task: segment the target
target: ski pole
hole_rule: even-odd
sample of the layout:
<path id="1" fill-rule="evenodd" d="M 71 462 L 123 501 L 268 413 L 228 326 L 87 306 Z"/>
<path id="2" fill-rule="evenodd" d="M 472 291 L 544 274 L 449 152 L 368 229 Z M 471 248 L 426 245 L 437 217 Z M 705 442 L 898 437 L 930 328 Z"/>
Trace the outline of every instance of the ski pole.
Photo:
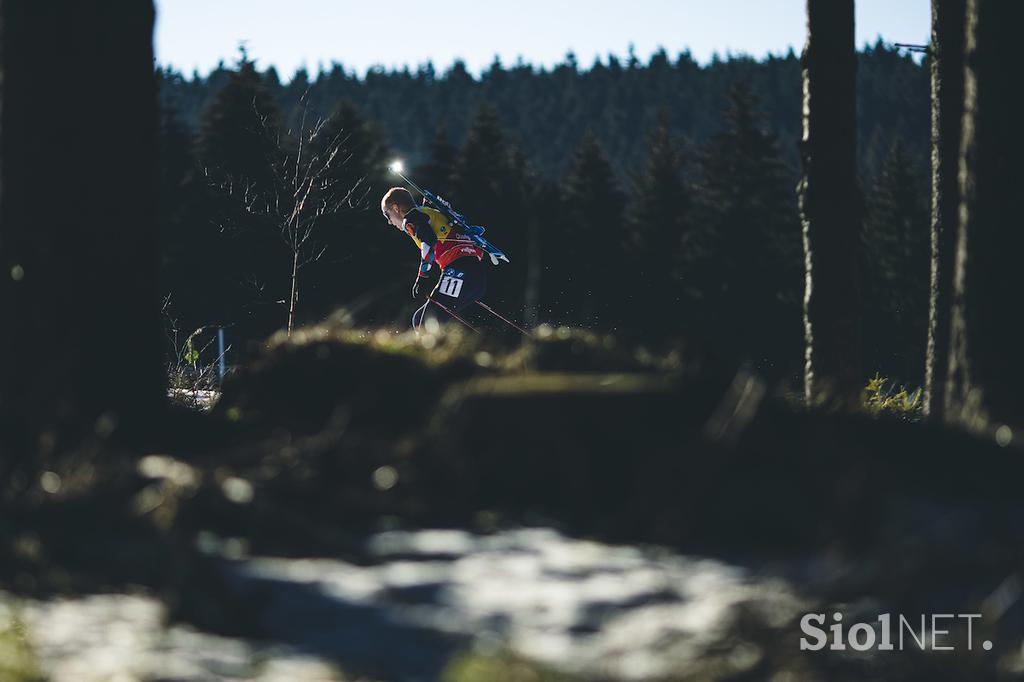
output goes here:
<path id="1" fill-rule="evenodd" d="M 452 317 L 461 323 L 475 333 L 480 334 L 481 332 L 440 302 L 432 298 L 428 298 L 428 302 L 433 302 Z"/>
<path id="2" fill-rule="evenodd" d="M 495 316 L 528 337 L 532 335 L 527 331 L 518 325 L 507 319 L 492 308 L 486 304 L 477 299 L 476 303 Z"/>

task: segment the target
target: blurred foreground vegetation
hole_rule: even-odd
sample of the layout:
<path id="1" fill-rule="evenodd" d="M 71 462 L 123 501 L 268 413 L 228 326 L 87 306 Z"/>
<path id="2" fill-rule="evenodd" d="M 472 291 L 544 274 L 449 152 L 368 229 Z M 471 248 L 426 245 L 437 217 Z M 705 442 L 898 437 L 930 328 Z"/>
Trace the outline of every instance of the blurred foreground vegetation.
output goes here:
<path id="1" fill-rule="evenodd" d="M 920 608 L 939 589 L 950 590 L 967 613 L 980 588 L 1013 569 L 1020 463 L 998 444 L 911 420 L 917 404 L 904 392 L 891 393 L 879 378 L 868 393 L 869 410 L 859 415 L 795 408 L 783 389 L 680 344 L 641 348 L 607 335 L 544 327 L 527 343 L 478 336 L 450 326 L 420 335 L 325 324 L 275 336 L 259 356 L 230 375 L 212 412 L 172 407 L 163 428 L 139 443 L 120 442 L 116 435 L 60 457 L 7 501 L 0 522 L 0 584 L 33 596 L 142 589 L 160 596 L 172 620 L 235 636 L 261 637 L 260 602 L 233 596 L 217 566 L 227 556 L 335 557 L 358 561 L 369 533 L 406 528 L 464 528 L 486 533 L 522 525 L 553 527 L 574 536 L 631 544 L 655 544 L 696 555 L 792 558 L 822 553 L 860 568 L 857 581 L 806 588 L 816 599 L 839 599 L 848 589 L 902 608 Z M 446 679 L 564 679 L 511 658 L 485 656 L 452 661 Z M 915 516 L 906 509 L 937 504 L 947 511 L 918 527 L 915 543 L 906 542 Z M 751 660 L 757 670 L 791 669 L 775 655 Z M 777 633 L 757 625 L 752 636 L 771 652 Z M 740 679 L 725 662 L 710 679 Z"/>

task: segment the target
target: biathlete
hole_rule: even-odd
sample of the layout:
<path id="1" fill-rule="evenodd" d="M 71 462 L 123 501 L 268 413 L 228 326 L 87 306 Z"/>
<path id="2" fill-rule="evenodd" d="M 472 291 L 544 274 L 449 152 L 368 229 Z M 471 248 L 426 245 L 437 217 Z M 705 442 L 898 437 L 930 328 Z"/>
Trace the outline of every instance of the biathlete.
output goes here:
<path id="1" fill-rule="evenodd" d="M 409 235 L 420 252 L 420 264 L 412 288 L 413 299 L 419 299 L 425 295 L 441 304 L 451 312 L 458 312 L 482 298 L 487 288 L 486 266 L 483 260 L 486 252 L 464 233 L 460 226 L 454 224 L 440 211 L 428 206 L 417 206 L 412 194 L 404 187 L 394 187 L 386 192 L 381 202 L 381 209 L 389 224 Z M 440 272 L 439 279 L 428 295 L 429 279 L 435 264 Z"/>

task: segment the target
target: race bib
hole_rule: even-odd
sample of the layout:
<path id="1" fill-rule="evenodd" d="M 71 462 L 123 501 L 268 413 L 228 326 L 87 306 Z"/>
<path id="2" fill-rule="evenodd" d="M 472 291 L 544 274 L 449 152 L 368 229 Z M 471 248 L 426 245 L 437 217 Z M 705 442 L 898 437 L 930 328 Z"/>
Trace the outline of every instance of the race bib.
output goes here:
<path id="1" fill-rule="evenodd" d="M 463 284 L 463 279 L 452 276 L 444 276 L 439 285 L 438 291 L 441 293 L 451 297 L 458 297 L 461 291 Z"/>

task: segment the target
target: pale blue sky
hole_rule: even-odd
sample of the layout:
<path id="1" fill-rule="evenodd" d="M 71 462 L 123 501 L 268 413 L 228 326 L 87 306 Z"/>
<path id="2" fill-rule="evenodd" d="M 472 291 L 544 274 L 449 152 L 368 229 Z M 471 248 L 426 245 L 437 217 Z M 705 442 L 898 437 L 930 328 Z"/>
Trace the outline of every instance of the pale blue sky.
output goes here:
<path id="1" fill-rule="evenodd" d="M 799 52 L 805 32 L 805 0 L 635 0 L 623 3 L 598 3 L 591 0 L 517 0 L 494 3 L 483 0 L 388 0 L 381 2 L 334 0 L 156 0 L 158 13 L 155 43 L 158 63 L 190 73 L 194 68 L 205 74 L 222 59 L 228 64 L 236 60 L 239 41 L 246 40 L 250 54 L 262 69 L 274 64 L 286 81 L 303 64 L 313 73 L 336 60 L 362 75 L 371 65 L 414 67 L 431 59 L 439 72 L 461 57 L 474 74 L 491 63 L 496 54 L 508 66 L 520 56 L 534 65 L 552 66 L 573 49 L 582 67 L 589 67 L 596 55 L 625 55 L 631 42 L 643 60 L 661 46 L 672 56 L 687 48 L 703 64 L 715 53 L 745 53 L 759 58 L 770 52 L 783 53 L 791 46 Z M 888 42 L 927 43 L 930 30 L 930 0 L 857 0 L 857 45 L 872 42 L 880 35 Z"/>

